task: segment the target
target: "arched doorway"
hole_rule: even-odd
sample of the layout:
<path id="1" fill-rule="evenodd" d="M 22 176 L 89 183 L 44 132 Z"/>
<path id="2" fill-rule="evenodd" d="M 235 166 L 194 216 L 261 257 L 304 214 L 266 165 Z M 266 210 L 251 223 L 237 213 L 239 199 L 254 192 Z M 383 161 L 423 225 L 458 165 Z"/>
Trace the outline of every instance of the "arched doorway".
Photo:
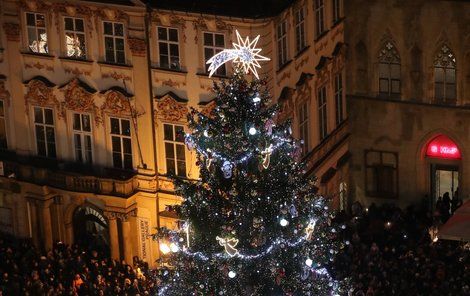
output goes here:
<path id="1" fill-rule="evenodd" d="M 109 255 L 109 230 L 108 223 L 101 211 L 89 206 L 80 206 L 75 211 L 73 217 L 74 241 L 77 244 L 88 250 L 95 250 L 104 255 Z"/>
<path id="2" fill-rule="evenodd" d="M 441 198 L 447 193 L 452 200 L 457 195 L 460 190 L 461 170 L 461 160 L 462 158 L 461 151 L 457 144 L 451 139 L 445 135 L 441 134 L 434 137 L 427 143 L 425 151 L 425 156 L 430 168 L 431 202 L 433 207 L 440 196 Z"/>

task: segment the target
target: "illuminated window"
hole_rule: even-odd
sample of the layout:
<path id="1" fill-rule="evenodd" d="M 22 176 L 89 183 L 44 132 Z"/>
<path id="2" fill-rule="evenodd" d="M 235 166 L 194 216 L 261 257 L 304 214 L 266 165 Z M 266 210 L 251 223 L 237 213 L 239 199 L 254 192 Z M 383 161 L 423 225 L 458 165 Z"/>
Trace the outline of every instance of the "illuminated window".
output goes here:
<path id="1" fill-rule="evenodd" d="M 129 169 L 133 169 L 132 154 L 131 127 L 129 120 L 120 118 L 110 118 L 110 119 L 112 150 L 113 166 L 116 168 Z"/>
<path id="2" fill-rule="evenodd" d="M 455 56 L 449 47 L 444 44 L 437 54 L 434 61 L 434 69 L 435 91 L 435 98 L 437 102 L 444 103 L 447 101 L 453 102 L 456 98 L 456 60 Z"/>
<path id="3" fill-rule="evenodd" d="M 378 151 L 372 150 L 365 150 L 366 186 L 367 195 L 375 197 L 388 198 L 392 198 L 397 197 L 398 193 L 398 154 L 393 152 Z"/>
<path id="4" fill-rule="evenodd" d="M 184 127 L 180 125 L 164 124 L 164 134 L 165 154 L 166 162 L 167 174 L 179 176 L 186 177 L 185 145 L 184 144 Z"/>
<path id="5" fill-rule="evenodd" d="M 163 68 L 176 69 L 180 69 L 179 51 L 178 34 L 178 30 L 174 28 L 159 27 L 157 28 L 158 36 L 159 64 L 159 66 Z"/>
<path id="6" fill-rule="evenodd" d="M 401 86 L 400 72 L 401 68 L 400 63 L 400 57 L 395 47 L 392 42 L 389 41 L 384 44 L 379 54 L 379 91 L 381 95 L 391 96 L 394 95 L 399 95 Z"/>
<path id="7" fill-rule="evenodd" d="M 288 56 L 288 47 L 287 32 L 287 23 L 288 22 L 284 21 L 277 25 L 277 38 L 278 60 L 278 66 L 281 67 L 287 62 Z"/>
<path id="8" fill-rule="evenodd" d="M 86 47 L 85 38 L 84 23 L 83 19 L 69 17 L 65 17 L 64 20 L 65 35 L 66 49 L 66 53 L 68 57 L 80 58 L 85 59 L 86 57 Z"/>
<path id="9" fill-rule="evenodd" d="M 326 137 L 328 133 L 327 120 L 327 107 L 326 90 L 326 86 L 322 86 L 318 91 L 318 110 L 319 126 L 319 130 L 320 140 L 322 140 Z"/>
<path id="10" fill-rule="evenodd" d="M 26 15 L 26 19 L 28 40 L 28 44 L 29 48 L 32 52 L 39 53 L 48 53 L 48 46 L 47 42 L 48 40 L 47 35 L 45 15 L 38 13 L 31 13 L 27 12 Z"/>
<path id="11" fill-rule="evenodd" d="M 0 150 L 8 149 L 7 148 L 7 140 L 6 129 L 5 116 L 4 101 L 2 100 L 0 100 Z"/>
<path id="12" fill-rule="evenodd" d="M 325 31 L 325 23 L 324 4 L 324 0 L 315 0 L 315 12 L 316 32 L 316 36 L 317 38 L 321 36 Z"/>
<path id="13" fill-rule="evenodd" d="M 90 116 L 89 114 L 85 114 L 73 113 L 73 136 L 75 155 L 76 160 L 79 162 L 91 164 L 92 162 L 92 126 Z"/>
<path id="14" fill-rule="evenodd" d="M 209 64 L 206 63 L 211 57 L 225 49 L 225 43 L 223 34 L 212 33 L 208 32 L 204 32 L 204 60 L 207 74 L 208 72 Z M 217 75 L 226 76 L 226 68 L 224 63 L 216 70 L 215 74 Z"/>
<path id="15" fill-rule="evenodd" d="M 308 102 L 304 102 L 306 103 L 301 104 L 299 110 L 299 131 L 300 139 L 303 141 L 302 148 L 303 155 L 307 154 L 309 150 L 309 111 Z"/>
<path id="16" fill-rule="evenodd" d="M 341 0 L 332 0 L 333 14 L 333 24 L 336 24 L 341 18 Z"/>
<path id="17" fill-rule="evenodd" d="M 122 23 L 112 22 L 103 22 L 104 30 L 105 59 L 106 62 L 112 63 L 125 64 L 125 53 L 124 30 L 124 26 Z"/>
<path id="18" fill-rule="evenodd" d="M 336 116 L 336 125 L 339 125 L 344 119 L 344 113 L 343 86 L 343 81 L 342 74 L 340 71 L 335 77 L 334 84 L 335 96 Z"/>
<path id="19" fill-rule="evenodd" d="M 295 23 L 296 43 L 296 52 L 298 53 L 306 47 L 305 30 L 305 22 L 304 9 L 303 7 L 296 11 L 295 16 Z"/>
<path id="20" fill-rule="evenodd" d="M 34 120 L 36 141 L 37 151 L 38 155 L 43 156 L 54 158 L 56 157 L 56 149 L 55 132 L 53 110 L 49 108 L 38 107 L 34 107 Z"/>

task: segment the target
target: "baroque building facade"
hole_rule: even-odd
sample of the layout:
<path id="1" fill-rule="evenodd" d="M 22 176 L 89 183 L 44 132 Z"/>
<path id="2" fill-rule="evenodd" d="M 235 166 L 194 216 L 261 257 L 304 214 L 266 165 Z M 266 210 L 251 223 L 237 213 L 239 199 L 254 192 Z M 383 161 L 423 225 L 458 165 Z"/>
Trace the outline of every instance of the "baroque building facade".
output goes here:
<path id="1" fill-rule="evenodd" d="M 0 3 L 0 126 L 1 166 L 0 231 L 27 238 L 47 249 L 56 241 L 91 244 L 109 251 L 111 257 L 131 262 L 135 255 L 152 264 L 161 256 L 158 245 L 148 237 L 159 227 L 178 227 L 178 220 L 171 206 L 181 201 L 174 193 L 169 174 L 192 179 L 198 178 L 194 152 L 185 147 L 180 131 L 186 131 L 186 114 L 191 107 L 208 112 L 213 107 L 212 82 L 230 75 L 230 64 L 220 68 L 212 78 L 208 78 L 206 60 L 236 40 L 235 29 L 243 36 L 260 36 L 259 46 L 271 60 L 263 65 L 259 75 L 267 77 L 269 91 L 282 108 L 278 121 L 291 120 L 293 135 L 303 140 L 303 160 L 307 165 L 307 174 L 316 176 L 319 192 L 330 197 L 334 208 L 347 209 L 355 199 L 365 203 L 395 202 L 404 205 L 417 201 L 417 197 L 436 187 L 436 177 L 429 178 L 429 170 L 453 180 L 456 162 L 462 196 L 469 190 L 462 176 L 468 165 L 465 161 L 467 134 L 468 65 L 468 16 L 459 1 L 407 1 L 337 0 L 262 1 L 256 6 L 230 2 L 216 8 L 204 0 L 190 7 L 180 7 L 173 1 L 152 1 L 148 4 L 137 0 L 99 1 L 7 0 Z M 445 159 L 425 154 L 428 142 L 440 135 L 458 146 L 461 159 Z M 439 8 L 446 11 L 445 20 L 450 24 L 439 29 Z"/>

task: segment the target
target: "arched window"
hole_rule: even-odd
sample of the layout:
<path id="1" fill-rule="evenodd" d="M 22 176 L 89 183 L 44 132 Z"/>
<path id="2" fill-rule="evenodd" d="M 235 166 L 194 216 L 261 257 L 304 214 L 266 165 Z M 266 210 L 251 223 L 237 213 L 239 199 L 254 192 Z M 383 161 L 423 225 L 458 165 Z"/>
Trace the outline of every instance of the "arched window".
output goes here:
<path id="1" fill-rule="evenodd" d="M 434 60 L 434 71 L 435 93 L 435 98 L 436 102 L 441 103 L 455 103 L 456 97 L 456 59 L 454 54 L 450 48 L 446 45 L 443 45 L 437 54 Z"/>
<path id="2" fill-rule="evenodd" d="M 391 41 L 386 41 L 383 46 L 379 53 L 378 60 L 379 58 L 379 91 L 380 95 L 391 96 L 396 96 L 400 94 L 401 85 L 400 72 L 400 57 L 394 45 Z"/>

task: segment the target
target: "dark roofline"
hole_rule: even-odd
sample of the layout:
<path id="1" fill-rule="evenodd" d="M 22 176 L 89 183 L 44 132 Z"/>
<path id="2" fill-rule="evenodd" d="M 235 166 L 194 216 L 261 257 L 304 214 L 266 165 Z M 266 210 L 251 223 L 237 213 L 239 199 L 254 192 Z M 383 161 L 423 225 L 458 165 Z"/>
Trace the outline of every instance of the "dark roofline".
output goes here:
<path id="1" fill-rule="evenodd" d="M 115 91 L 119 92 L 126 97 L 128 97 L 129 98 L 134 96 L 134 95 L 130 93 L 126 90 L 121 87 L 117 86 L 114 86 L 107 89 L 100 91 L 101 94 L 103 94 L 109 91 Z"/>
<path id="2" fill-rule="evenodd" d="M 37 75 L 39 76 L 34 76 L 34 77 L 23 82 L 25 85 L 29 83 L 33 80 L 38 80 L 42 82 L 48 87 L 52 87 L 56 86 L 56 84 L 50 81 L 50 80 L 43 76 Z"/>
<path id="3" fill-rule="evenodd" d="M 78 85 L 83 88 L 83 89 L 89 93 L 93 94 L 97 92 L 97 90 L 91 86 L 89 85 L 85 82 L 78 78 L 74 78 L 64 84 L 58 87 L 60 89 L 65 87 L 71 83 L 72 81 L 76 80 L 78 81 Z"/>
<path id="4" fill-rule="evenodd" d="M 155 96 L 156 99 L 159 100 L 166 96 L 170 96 L 172 98 L 176 101 L 182 103 L 187 103 L 189 100 L 185 98 L 182 98 L 174 93 L 175 92 L 169 91 L 168 92 L 164 94 L 159 96 Z"/>

